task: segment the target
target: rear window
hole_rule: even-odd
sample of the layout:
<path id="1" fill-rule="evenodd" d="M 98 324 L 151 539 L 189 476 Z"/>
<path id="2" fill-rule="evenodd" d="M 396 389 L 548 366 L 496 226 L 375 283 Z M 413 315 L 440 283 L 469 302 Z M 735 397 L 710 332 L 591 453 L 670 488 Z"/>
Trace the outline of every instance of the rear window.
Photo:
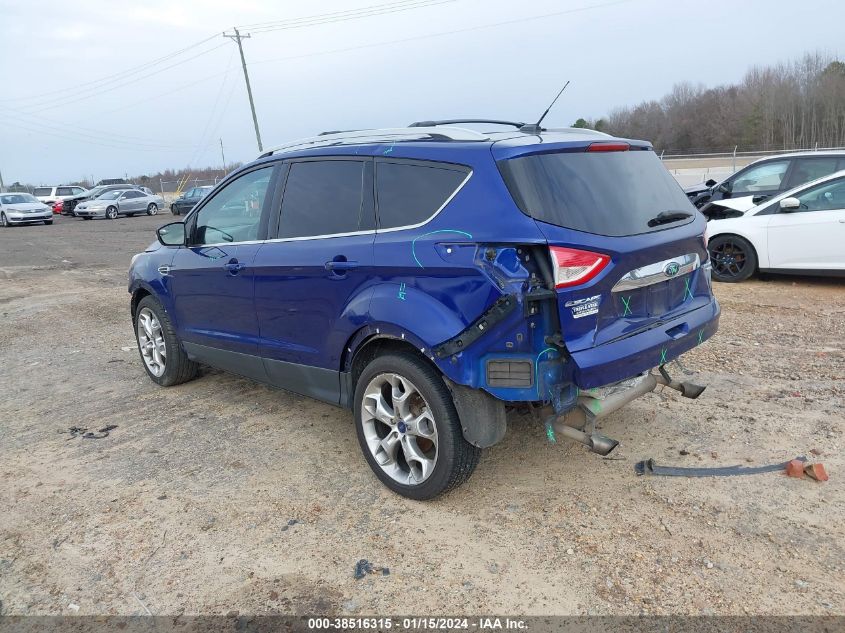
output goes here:
<path id="1" fill-rule="evenodd" d="M 363 189 L 365 163 L 361 161 L 330 160 L 292 163 L 285 187 L 281 211 L 279 237 L 283 238 L 328 235 L 354 232 L 372 228 L 371 210 L 365 209 Z"/>
<path id="2" fill-rule="evenodd" d="M 47 196 L 51 195 L 52 191 L 52 187 L 36 187 L 33 191 L 33 196 Z"/>
<path id="3" fill-rule="evenodd" d="M 631 150 L 618 152 L 560 152 L 520 157 L 499 162 L 502 174 L 515 201 L 523 212 L 540 221 L 580 231 L 609 236 L 635 235 L 683 225 L 694 220 L 695 208 L 653 151 Z M 650 227 L 648 222 L 664 212 L 688 213 L 691 217 Z"/>
<path id="4" fill-rule="evenodd" d="M 455 192 L 461 184 L 468 176 L 468 172 L 452 168 L 442 168 L 410 163 L 380 162 L 376 165 L 376 181 L 379 223 L 379 228 L 392 228 L 419 224 L 431 218 Z"/>

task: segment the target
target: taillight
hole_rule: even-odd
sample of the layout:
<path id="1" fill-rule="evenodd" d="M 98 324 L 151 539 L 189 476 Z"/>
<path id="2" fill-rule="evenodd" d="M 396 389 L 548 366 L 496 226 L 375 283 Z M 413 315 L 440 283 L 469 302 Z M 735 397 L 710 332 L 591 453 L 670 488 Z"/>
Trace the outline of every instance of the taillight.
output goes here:
<path id="1" fill-rule="evenodd" d="M 594 142 L 589 145 L 586 150 L 588 152 L 609 152 L 628 151 L 630 147 L 629 143 L 619 142 Z"/>
<path id="2" fill-rule="evenodd" d="M 550 251 L 554 264 L 555 288 L 562 288 L 582 284 L 596 277 L 606 266 L 611 258 L 605 254 L 562 247 L 550 246 Z"/>

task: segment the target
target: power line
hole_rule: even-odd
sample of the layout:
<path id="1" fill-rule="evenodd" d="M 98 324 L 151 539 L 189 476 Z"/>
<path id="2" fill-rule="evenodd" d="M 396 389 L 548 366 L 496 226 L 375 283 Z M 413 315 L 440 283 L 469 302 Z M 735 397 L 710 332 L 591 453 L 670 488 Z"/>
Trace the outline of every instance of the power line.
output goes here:
<path id="1" fill-rule="evenodd" d="M 307 16 L 247 24 L 238 25 L 238 29 L 253 29 L 290 24 L 290 25 L 320 19 L 331 19 L 365 11 L 376 10 L 382 8 L 389 8 L 411 4 L 415 4 L 423 0 L 400 0 L 376 5 L 370 5 L 363 7 Z"/>
<path id="2" fill-rule="evenodd" d="M 70 90 L 77 90 L 88 87 L 92 87 L 103 82 L 106 85 L 126 76 L 130 76 L 147 68 L 161 63 L 199 46 L 216 38 L 217 33 L 193 44 L 169 54 L 137 66 L 102 77 L 98 79 L 80 83 L 68 88 L 48 91 L 43 93 L 21 97 L 11 97 L 0 100 L 2 102 L 38 100 L 42 97 L 57 94 L 65 94 Z"/>
<path id="3" fill-rule="evenodd" d="M 192 56 L 169 65 L 163 68 L 132 79 L 103 90 L 85 93 L 75 98 L 68 99 L 64 98 L 54 100 L 50 100 L 40 103 L 30 104 L 26 107 L 32 107 L 37 108 L 31 112 L 36 113 L 91 99 L 119 88 L 156 75 L 166 70 L 182 65 L 225 46 L 225 44 L 222 44 L 202 51 Z"/>
<path id="4" fill-rule="evenodd" d="M 486 24 L 398 39 L 371 43 L 323 51 L 252 61 L 250 65 L 262 64 L 301 59 L 344 52 L 348 52 L 389 45 L 406 43 L 430 38 L 463 33 L 532 21 L 546 18 L 604 8 L 630 2 L 634 0 L 615 0 L 598 4 L 514 19 Z"/>
<path id="5" fill-rule="evenodd" d="M 283 30 L 287 30 L 319 25 L 330 24 L 364 18 L 396 13 L 454 2 L 455 0 L 414 0 L 410 2 L 403 3 L 402 6 L 391 6 L 381 9 L 363 10 L 354 14 L 342 15 L 335 17 L 325 19 L 306 21 L 292 24 L 282 23 L 260 27 L 251 28 L 251 33 L 263 33 Z"/>
<path id="6" fill-rule="evenodd" d="M 77 134 L 84 134 L 88 136 L 112 139 L 122 142 L 128 142 L 146 145 L 155 145 L 164 148 L 180 148 L 188 146 L 184 143 L 168 144 L 150 143 L 149 137 L 145 138 L 110 132 L 100 129 L 89 128 L 75 124 L 65 123 L 41 116 L 31 114 L 6 106 L 0 105 L 0 110 L 4 110 L 8 113 L 0 112 L 0 115 L 26 122 L 31 125 L 36 125 Z"/>

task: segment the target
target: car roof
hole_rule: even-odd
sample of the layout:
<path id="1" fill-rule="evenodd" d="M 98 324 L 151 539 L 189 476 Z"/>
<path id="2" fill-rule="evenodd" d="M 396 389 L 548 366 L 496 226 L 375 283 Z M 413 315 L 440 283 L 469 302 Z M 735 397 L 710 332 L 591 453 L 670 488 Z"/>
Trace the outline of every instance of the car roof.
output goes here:
<path id="1" fill-rule="evenodd" d="M 804 151 L 800 151 L 790 152 L 768 156 L 758 159 L 749 164 L 749 166 L 762 162 L 772 160 L 776 160 L 789 159 L 799 157 L 828 157 L 832 156 L 837 157 L 841 156 L 845 157 L 845 150 L 808 150 Z"/>
<path id="2" fill-rule="evenodd" d="M 838 171 L 797 186 L 783 193 L 768 199 L 753 207 L 754 213 L 749 213 L 749 215 L 754 215 L 758 209 L 769 206 L 773 203 L 781 200 L 785 198 L 791 197 L 807 189 L 824 183 L 828 181 L 834 180 L 845 177 L 845 170 Z"/>
<path id="3" fill-rule="evenodd" d="M 313 137 L 292 141 L 264 152 L 251 165 L 274 159 L 337 155 L 376 156 L 384 155 L 395 157 L 449 161 L 460 163 L 463 154 L 479 152 L 489 153 L 495 145 L 497 158 L 506 158 L 561 149 L 584 147 L 595 142 L 619 140 L 627 142 L 636 147 L 651 149 L 651 143 L 617 138 L 595 130 L 576 128 L 544 129 L 540 132 L 519 130 L 484 132 L 448 125 L 399 128 L 390 128 L 326 133 Z"/>

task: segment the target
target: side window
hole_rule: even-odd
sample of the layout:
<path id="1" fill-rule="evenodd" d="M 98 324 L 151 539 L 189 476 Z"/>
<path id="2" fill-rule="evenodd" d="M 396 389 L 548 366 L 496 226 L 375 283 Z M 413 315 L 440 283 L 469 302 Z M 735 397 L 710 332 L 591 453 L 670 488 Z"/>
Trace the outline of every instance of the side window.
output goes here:
<path id="1" fill-rule="evenodd" d="M 800 203 L 798 211 L 817 211 L 845 209 L 845 179 L 839 179 L 834 181 L 825 183 L 812 188 L 795 197 L 797 197 Z"/>
<path id="2" fill-rule="evenodd" d="M 365 162 L 352 160 L 327 160 L 319 161 L 295 162 L 291 164 L 282 202 L 279 230 L 279 237 L 283 238 L 338 234 L 370 229 L 372 224 L 363 193 L 363 186 L 365 175 Z"/>
<path id="3" fill-rule="evenodd" d="M 186 198 L 195 198 L 199 197 L 198 193 L 198 189 L 194 188 L 190 190 L 186 196 Z"/>
<path id="4" fill-rule="evenodd" d="M 797 160 L 785 189 L 790 189 L 822 177 L 826 176 L 835 172 L 837 163 L 836 158 L 802 158 Z"/>
<path id="5" fill-rule="evenodd" d="M 261 215 L 274 167 L 266 167 L 243 174 L 215 195 L 198 213 L 194 230 L 192 244 L 199 245 L 229 242 L 251 241 L 257 239 Z"/>
<path id="6" fill-rule="evenodd" d="M 449 168 L 430 167 L 417 164 L 385 162 L 378 161 L 376 168 L 376 185 L 379 228 L 391 228 L 414 225 L 426 221 L 437 212 L 468 176 L 467 172 Z"/>
<path id="7" fill-rule="evenodd" d="M 56 195 L 59 196 L 68 196 L 73 195 L 74 192 L 72 187 L 58 187 L 56 191 Z"/>
<path id="8" fill-rule="evenodd" d="M 71 195 L 78 195 L 84 192 L 85 190 L 84 188 L 80 187 L 73 187 L 72 190 L 73 190 L 73 194 Z"/>
<path id="9" fill-rule="evenodd" d="M 750 168 L 746 171 L 741 173 L 733 180 L 731 191 L 733 195 L 742 194 L 751 194 L 760 191 L 778 190 L 788 169 L 790 160 L 784 160 L 782 161 L 775 161 Z"/>

